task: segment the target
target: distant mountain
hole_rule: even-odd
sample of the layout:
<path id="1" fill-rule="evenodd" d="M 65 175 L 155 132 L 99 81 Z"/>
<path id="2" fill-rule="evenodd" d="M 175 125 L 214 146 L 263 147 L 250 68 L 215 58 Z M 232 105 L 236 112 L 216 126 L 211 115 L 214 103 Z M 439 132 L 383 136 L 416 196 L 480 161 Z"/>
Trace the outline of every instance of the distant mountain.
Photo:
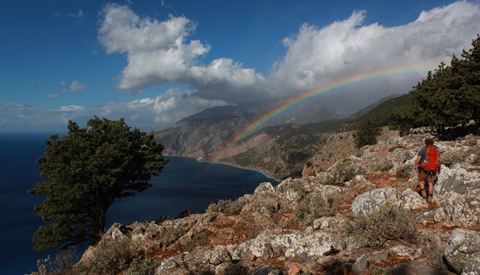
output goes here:
<path id="1" fill-rule="evenodd" d="M 402 96 L 402 94 L 394 94 L 387 97 L 382 98 L 378 101 L 364 108 L 352 115 L 347 118 L 352 119 L 357 119 L 363 116 L 376 107 L 382 103 L 391 99 L 393 99 Z"/>
<path id="2" fill-rule="evenodd" d="M 168 129 L 156 132 L 154 137 L 165 145 L 164 154 L 170 156 L 202 157 L 211 161 L 221 150 L 223 155 L 219 156 L 222 162 L 261 170 L 279 179 L 290 176 L 298 176 L 302 171 L 304 162 L 314 154 L 329 135 L 341 127 L 352 127 L 352 121 L 359 121 L 369 115 L 392 113 L 397 105 L 402 106 L 408 103 L 407 96 L 392 95 L 381 99 L 377 102 L 364 108 L 347 118 L 341 119 L 330 119 L 340 115 L 331 109 L 323 106 L 305 105 L 300 108 L 293 110 L 288 114 L 279 117 L 268 125 L 234 144 L 230 143 L 253 123 L 261 117 L 279 106 L 269 106 L 265 103 L 258 104 L 251 103 L 234 106 L 215 107 L 183 119 Z M 321 122 L 306 123 L 302 125 L 296 124 L 297 121 L 322 120 Z M 294 120 L 295 124 L 281 122 Z M 222 150 L 228 146 L 230 147 L 226 152 Z"/>

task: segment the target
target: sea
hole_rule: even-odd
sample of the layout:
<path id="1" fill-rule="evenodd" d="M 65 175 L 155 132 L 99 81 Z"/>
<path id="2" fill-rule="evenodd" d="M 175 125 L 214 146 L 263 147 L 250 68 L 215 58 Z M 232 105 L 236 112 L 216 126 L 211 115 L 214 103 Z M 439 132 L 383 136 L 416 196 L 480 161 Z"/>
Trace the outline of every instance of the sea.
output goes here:
<path id="1" fill-rule="evenodd" d="M 150 183 L 154 186 L 138 194 L 134 197 L 125 198 L 113 204 L 107 213 L 107 229 L 115 222 L 129 225 L 136 221 L 154 221 L 161 216 L 178 216 L 181 211 L 189 209 L 191 213 L 202 213 L 212 202 L 216 202 L 221 199 L 235 199 L 247 193 L 252 194 L 255 188 L 262 182 L 270 182 L 276 186 L 276 181 L 257 171 L 239 168 L 222 164 L 215 164 L 200 162 L 193 158 L 179 157 L 166 157 L 169 161 L 158 177 L 152 177 Z M 0 133 L 0 266 L 0 274 L 12 275 L 29 274 L 33 271 L 37 271 L 37 259 L 44 259 L 49 255 L 54 256 L 58 250 L 54 249 L 44 252 L 33 252 L 33 233 L 44 223 L 40 217 L 36 217 L 33 211 L 34 206 L 42 203 L 45 197 L 33 197 L 26 192 L 32 189 L 37 183 L 41 181 L 39 167 L 35 160 L 44 154 L 46 146 L 43 142 L 51 135 L 47 133 Z"/>

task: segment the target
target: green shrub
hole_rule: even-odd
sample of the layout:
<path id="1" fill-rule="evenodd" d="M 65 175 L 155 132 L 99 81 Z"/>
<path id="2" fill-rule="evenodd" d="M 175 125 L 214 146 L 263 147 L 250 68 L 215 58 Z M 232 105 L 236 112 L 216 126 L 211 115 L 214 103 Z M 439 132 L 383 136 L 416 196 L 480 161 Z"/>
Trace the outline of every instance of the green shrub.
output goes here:
<path id="1" fill-rule="evenodd" d="M 51 259 L 50 254 L 46 259 L 38 260 L 37 263 L 38 272 L 33 272 L 29 275 L 63 275 L 76 274 L 72 269 L 75 263 L 75 256 L 76 250 L 74 247 L 70 247 L 56 255 L 55 260 Z"/>
<path id="2" fill-rule="evenodd" d="M 169 227 L 165 232 L 160 235 L 160 241 L 165 244 L 170 244 L 175 242 L 176 241 L 186 233 L 181 229 L 183 228 L 178 227 L 173 230 L 172 231 L 172 227 Z"/>
<path id="3" fill-rule="evenodd" d="M 331 172 L 323 178 L 322 179 L 322 183 L 328 185 L 343 185 L 345 182 L 350 180 L 354 178 L 355 174 L 355 170 L 356 168 L 354 164 L 348 159 L 345 162 L 345 160 L 340 163 L 336 166 L 335 166 Z"/>
<path id="4" fill-rule="evenodd" d="M 475 146 L 477 142 L 477 140 L 480 138 L 476 137 L 473 137 L 468 140 L 470 146 Z"/>
<path id="5" fill-rule="evenodd" d="M 408 164 L 403 165 L 398 168 L 396 174 L 397 178 L 406 178 L 410 176 L 411 172 L 412 171 L 414 166 L 412 163 L 408 163 Z"/>
<path id="6" fill-rule="evenodd" d="M 125 269 L 135 256 L 135 248 L 133 243 L 131 242 L 124 244 L 120 244 L 114 241 L 102 239 L 97 245 L 92 254 L 93 258 L 88 262 L 76 266 L 75 269 L 78 273 L 76 274 L 94 275 L 113 274 L 117 274 Z"/>
<path id="7" fill-rule="evenodd" d="M 313 221 L 319 218 L 326 216 L 333 216 L 334 212 L 337 207 L 338 199 L 331 195 L 330 195 L 325 199 L 319 194 L 315 192 L 307 194 L 299 203 L 298 207 L 295 211 L 295 221 L 302 224 L 306 226 L 310 225 Z"/>
<path id="8" fill-rule="evenodd" d="M 468 149 L 469 150 L 463 151 L 459 151 L 449 152 L 442 155 L 440 159 L 442 164 L 443 164 L 448 167 L 451 167 L 458 163 L 465 161 L 466 158 L 472 154 L 475 154 L 480 156 L 480 150 L 477 146 L 473 146 Z M 479 164 L 478 161 L 474 164 Z"/>
<path id="9" fill-rule="evenodd" d="M 300 197 L 301 200 L 304 196 L 305 196 L 306 192 L 304 188 L 304 183 L 302 180 L 298 179 L 294 179 L 294 180 L 288 183 L 288 187 L 297 193 Z"/>
<path id="10" fill-rule="evenodd" d="M 149 258 L 145 258 L 141 260 L 137 259 L 139 258 L 134 258 L 131 263 L 129 268 L 126 272 L 122 274 L 127 275 L 150 275 L 155 273 L 156 269 L 161 263 L 161 261 L 155 259 Z"/>
<path id="11" fill-rule="evenodd" d="M 382 172 L 386 172 L 393 168 L 394 166 L 392 162 L 386 159 L 383 159 L 381 160 L 373 166 L 372 171 L 376 172 L 380 171 Z"/>
<path id="12" fill-rule="evenodd" d="M 397 145 L 397 146 L 390 148 L 389 147 L 389 152 L 393 152 L 395 149 L 400 148 L 405 149 L 405 146 L 403 146 Z"/>
<path id="13" fill-rule="evenodd" d="M 214 212 L 218 212 L 223 213 L 227 215 L 236 215 L 240 213 L 245 203 L 243 199 L 239 199 L 235 201 L 233 201 L 229 199 L 230 200 L 219 200 L 217 204 L 214 203 L 210 204 L 206 210 L 207 213 Z"/>
<path id="14" fill-rule="evenodd" d="M 388 240 L 401 240 L 413 243 L 416 242 L 417 236 L 417 231 L 415 217 L 408 211 L 403 209 L 399 209 L 392 200 L 387 200 L 386 202 L 378 211 L 363 215 L 355 215 L 354 220 L 351 222 L 346 223 L 345 232 L 359 239 L 365 246 L 374 247 L 380 247 Z"/>

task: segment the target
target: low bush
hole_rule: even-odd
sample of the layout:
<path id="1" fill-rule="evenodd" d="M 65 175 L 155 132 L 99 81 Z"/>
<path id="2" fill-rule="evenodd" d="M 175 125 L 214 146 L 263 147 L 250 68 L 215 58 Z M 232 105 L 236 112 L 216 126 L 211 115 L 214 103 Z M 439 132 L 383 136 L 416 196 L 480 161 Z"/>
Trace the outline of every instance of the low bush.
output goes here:
<path id="1" fill-rule="evenodd" d="M 214 203 L 210 204 L 206 210 L 207 213 L 214 212 L 218 212 L 223 213 L 227 215 L 236 215 L 240 213 L 245 203 L 243 199 L 239 199 L 235 201 L 233 201 L 229 199 L 230 200 L 219 200 L 217 204 Z"/>
<path id="2" fill-rule="evenodd" d="M 332 195 L 328 196 L 324 199 L 321 195 L 316 192 L 312 192 L 307 194 L 299 203 L 298 207 L 295 211 L 295 221 L 302 224 L 306 226 L 310 225 L 313 221 L 319 218 L 326 216 L 331 216 L 333 215 L 338 203 L 338 199 Z"/>
<path id="3" fill-rule="evenodd" d="M 346 182 L 354 178 L 355 174 L 355 170 L 356 168 L 354 164 L 348 159 L 346 159 L 333 168 L 333 170 L 327 175 L 323 178 L 322 179 L 322 183 L 328 185 L 342 185 Z"/>
<path id="4" fill-rule="evenodd" d="M 397 145 L 397 146 L 390 148 L 389 147 L 389 152 L 393 152 L 395 149 L 400 148 L 405 149 L 405 146 L 403 146 Z"/>
<path id="5" fill-rule="evenodd" d="M 124 273 L 122 274 L 127 275 L 149 275 L 154 274 L 157 268 L 161 263 L 161 261 L 154 259 L 150 258 L 146 258 L 142 259 L 134 258 L 131 263 L 129 269 Z"/>
<path id="6" fill-rule="evenodd" d="M 181 229 L 183 228 L 178 227 L 173 230 L 170 226 L 164 233 L 159 236 L 160 241 L 165 244 L 170 244 L 175 242 L 176 241 L 186 233 Z"/>
<path id="7" fill-rule="evenodd" d="M 476 146 L 471 146 L 468 150 L 464 151 L 459 151 L 449 152 L 442 155 L 440 159 L 442 164 L 443 164 L 448 167 L 451 167 L 458 163 L 465 161 L 466 158 L 472 154 L 475 154 L 480 156 L 480 148 Z M 477 160 L 477 165 L 479 164 Z"/>
<path id="8" fill-rule="evenodd" d="M 304 196 L 305 196 L 306 192 L 304 188 L 304 183 L 302 180 L 294 179 L 294 180 L 288 183 L 288 187 L 297 193 L 300 197 L 301 200 Z"/>
<path id="9" fill-rule="evenodd" d="M 411 163 L 400 166 L 397 170 L 396 173 L 397 178 L 406 178 L 410 176 L 414 166 L 412 163 Z"/>
<path id="10" fill-rule="evenodd" d="M 372 167 L 372 171 L 374 172 L 378 172 L 378 171 L 382 172 L 386 172 L 393 168 L 394 166 L 394 164 L 390 161 L 386 159 L 382 159 Z"/>
<path id="11" fill-rule="evenodd" d="M 401 240 L 413 243 L 415 243 L 417 239 L 417 230 L 414 216 L 409 211 L 398 208 L 392 200 L 387 200 L 385 204 L 377 211 L 364 215 L 355 215 L 354 220 L 350 222 L 346 223 L 345 232 L 349 235 L 356 237 L 366 246 L 373 247 L 380 247 L 388 240 Z"/>
<path id="12" fill-rule="evenodd" d="M 93 258 L 88 262 L 82 264 L 75 267 L 77 274 L 101 275 L 106 274 L 117 274 L 126 269 L 129 263 L 131 262 L 135 255 L 135 251 L 133 243 L 131 242 L 124 244 L 120 244 L 114 241 L 110 241 L 103 238 L 97 245 L 92 254 Z"/>
<path id="13" fill-rule="evenodd" d="M 76 248 L 69 248 L 62 251 L 56 255 L 55 259 L 51 259 L 50 255 L 45 259 L 38 260 L 37 263 L 38 272 L 33 272 L 29 275 L 65 275 L 76 274 L 72 269 L 75 263 L 75 258 Z"/>

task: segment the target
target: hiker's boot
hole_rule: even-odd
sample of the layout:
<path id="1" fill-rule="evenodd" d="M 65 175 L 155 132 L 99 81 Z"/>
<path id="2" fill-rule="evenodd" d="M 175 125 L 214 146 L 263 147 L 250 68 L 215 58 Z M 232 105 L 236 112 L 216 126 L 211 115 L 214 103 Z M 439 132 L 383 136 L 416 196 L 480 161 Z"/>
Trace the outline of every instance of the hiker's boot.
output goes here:
<path id="1" fill-rule="evenodd" d="M 421 189 L 421 194 L 422 198 L 427 199 L 427 194 L 425 189 Z"/>
<path id="2" fill-rule="evenodd" d="M 429 204 L 433 202 L 433 194 L 429 194 L 428 197 L 427 201 Z"/>

